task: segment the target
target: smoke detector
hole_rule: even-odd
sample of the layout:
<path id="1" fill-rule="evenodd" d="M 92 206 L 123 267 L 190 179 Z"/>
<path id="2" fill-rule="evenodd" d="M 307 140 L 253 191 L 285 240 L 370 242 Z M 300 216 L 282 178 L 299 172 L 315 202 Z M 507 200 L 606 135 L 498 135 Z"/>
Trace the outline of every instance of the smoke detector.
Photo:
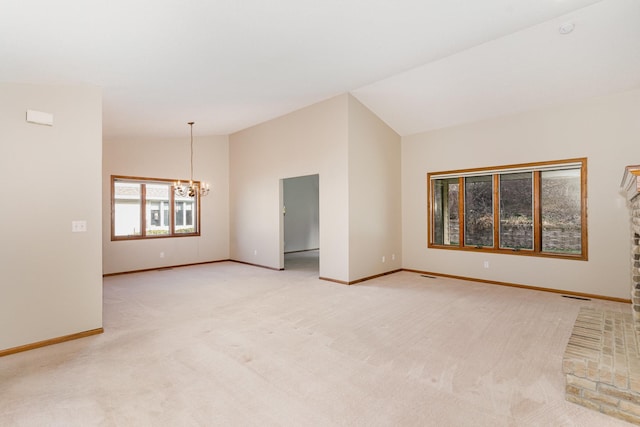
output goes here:
<path id="1" fill-rule="evenodd" d="M 575 26 L 574 22 L 569 21 L 564 23 L 559 26 L 558 30 L 560 34 L 565 35 L 570 33 L 574 30 Z"/>

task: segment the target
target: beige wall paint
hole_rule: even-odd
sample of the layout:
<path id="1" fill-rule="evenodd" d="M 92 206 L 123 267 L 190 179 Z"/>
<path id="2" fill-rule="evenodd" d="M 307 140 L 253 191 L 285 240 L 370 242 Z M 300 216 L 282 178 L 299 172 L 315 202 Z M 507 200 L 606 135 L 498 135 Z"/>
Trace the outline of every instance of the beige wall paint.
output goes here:
<path id="1" fill-rule="evenodd" d="M 230 250 L 232 259 L 273 268 L 283 268 L 281 232 L 281 179 L 319 173 L 319 216 L 320 276 L 343 281 L 348 281 L 348 228 L 347 111 L 348 95 L 344 94 L 237 133 L 230 135 L 230 165 L 231 235 Z"/>
<path id="2" fill-rule="evenodd" d="M 282 269 L 281 214 L 281 179 L 319 173 L 320 201 L 319 230 L 320 262 L 320 277 L 343 281 L 352 281 L 400 268 L 401 263 L 400 158 L 400 137 L 351 95 L 344 94 L 232 135 L 230 141 L 231 175 L 231 259 Z"/>
<path id="3" fill-rule="evenodd" d="M 208 182 L 211 187 L 210 193 L 201 199 L 201 235 L 197 237 L 163 238 L 150 240 L 111 241 L 110 175 L 116 175 L 189 180 L 189 137 L 182 138 L 148 139 L 121 139 L 105 141 L 103 149 L 104 154 L 102 191 L 103 217 L 102 237 L 103 241 L 103 266 L 105 274 L 228 259 L 229 255 L 229 145 L 227 136 L 194 136 L 194 179 Z M 185 134 L 188 135 L 188 128 L 185 123 Z"/>
<path id="4" fill-rule="evenodd" d="M 624 166 L 640 163 L 640 89 L 563 106 L 549 108 L 402 138 L 403 267 L 433 272 L 623 298 L 630 298 L 630 237 L 629 218 L 624 198 L 618 193 Z M 427 249 L 427 204 L 426 173 L 438 171 L 570 158 L 588 157 L 588 206 L 589 262 L 519 256 Z M 483 269 L 484 260 L 489 260 L 490 269 Z"/>
<path id="5" fill-rule="evenodd" d="M 101 165 L 102 97 L 100 88 L 85 86 L 32 85 L 1 83 L 0 88 L 0 174 L 3 184 L 0 188 L 0 197 L 3 201 L 0 218 L 4 230 L 0 247 L 0 350 L 6 349 L 95 329 L 102 328 L 101 226 Z M 26 123 L 25 116 L 27 108 L 54 114 L 54 126 L 46 126 Z M 74 219 L 87 221 L 87 232 L 71 233 L 71 223 Z"/>
<path id="6" fill-rule="evenodd" d="M 401 207 L 400 136 L 397 134 L 355 98 L 349 96 L 349 254 L 350 266 L 349 275 L 351 281 L 398 269 L 402 267 L 401 252 Z"/>

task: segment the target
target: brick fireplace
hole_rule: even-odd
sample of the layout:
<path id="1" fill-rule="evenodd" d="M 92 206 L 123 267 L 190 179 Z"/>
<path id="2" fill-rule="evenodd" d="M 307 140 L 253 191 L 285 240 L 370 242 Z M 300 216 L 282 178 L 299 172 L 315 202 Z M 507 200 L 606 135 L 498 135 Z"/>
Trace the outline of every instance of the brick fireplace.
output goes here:
<path id="1" fill-rule="evenodd" d="M 633 317 L 636 323 L 636 331 L 640 332 L 640 165 L 636 166 L 628 166 L 623 177 L 622 186 L 625 191 L 630 208 L 631 224 L 632 245 L 631 258 L 632 262 L 631 273 L 631 288 L 632 310 Z"/>
<path id="2" fill-rule="evenodd" d="M 576 321 L 563 358 L 563 371 L 566 376 L 566 399 L 591 409 L 640 425 L 640 247 L 640 165 L 627 167 L 624 172 L 622 187 L 630 208 L 631 224 L 631 245 L 630 256 L 631 260 L 630 285 L 631 309 L 627 311 L 611 311 L 581 308 Z"/>

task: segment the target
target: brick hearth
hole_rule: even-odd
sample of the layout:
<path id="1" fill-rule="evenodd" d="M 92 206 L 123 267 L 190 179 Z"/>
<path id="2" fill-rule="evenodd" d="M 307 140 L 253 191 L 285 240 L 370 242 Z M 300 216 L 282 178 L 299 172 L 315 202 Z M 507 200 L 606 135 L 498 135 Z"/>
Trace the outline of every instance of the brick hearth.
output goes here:
<path id="1" fill-rule="evenodd" d="M 640 166 L 630 166 L 625 169 L 622 185 L 629 202 L 631 221 L 631 306 L 628 312 L 619 312 L 582 308 L 577 318 L 563 358 L 563 371 L 566 376 L 566 399 L 591 409 L 640 425 L 640 353 L 639 348 L 640 326 Z"/>
<path id="2" fill-rule="evenodd" d="M 630 311 L 626 313 L 582 308 L 577 318 L 563 358 L 563 370 L 566 376 L 566 400 L 640 425 L 640 355 L 638 344 L 638 336 L 635 329 L 635 322 Z"/>

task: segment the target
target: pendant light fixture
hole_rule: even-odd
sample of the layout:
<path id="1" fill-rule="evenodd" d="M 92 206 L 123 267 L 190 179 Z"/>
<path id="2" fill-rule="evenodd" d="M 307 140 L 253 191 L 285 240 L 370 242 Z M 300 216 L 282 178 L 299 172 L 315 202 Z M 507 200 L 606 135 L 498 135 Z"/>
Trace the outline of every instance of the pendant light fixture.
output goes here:
<path id="1" fill-rule="evenodd" d="M 193 182 L 193 128 L 194 122 L 187 122 L 190 127 L 190 151 L 191 155 L 190 160 L 190 180 L 188 184 L 182 184 L 180 180 L 176 181 L 173 186 L 174 188 L 175 194 L 181 197 L 194 197 L 197 195 L 202 196 L 206 196 L 209 192 L 209 185 L 205 183 L 198 184 Z"/>

